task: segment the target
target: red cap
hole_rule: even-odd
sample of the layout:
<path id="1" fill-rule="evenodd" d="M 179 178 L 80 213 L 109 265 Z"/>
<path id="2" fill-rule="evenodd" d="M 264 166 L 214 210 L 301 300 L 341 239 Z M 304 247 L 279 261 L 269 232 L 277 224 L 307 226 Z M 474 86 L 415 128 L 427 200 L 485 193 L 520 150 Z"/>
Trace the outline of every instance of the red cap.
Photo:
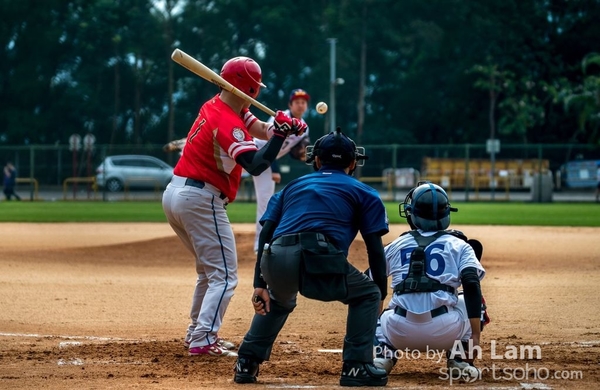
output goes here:
<path id="1" fill-rule="evenodd" d="M 296 99 L 304 99 L 308 102 L 310 100 L 310 96 L 307 92 L 302 89 L 294 89 L 291 93 L 289 99 L 289 103 Z"/>

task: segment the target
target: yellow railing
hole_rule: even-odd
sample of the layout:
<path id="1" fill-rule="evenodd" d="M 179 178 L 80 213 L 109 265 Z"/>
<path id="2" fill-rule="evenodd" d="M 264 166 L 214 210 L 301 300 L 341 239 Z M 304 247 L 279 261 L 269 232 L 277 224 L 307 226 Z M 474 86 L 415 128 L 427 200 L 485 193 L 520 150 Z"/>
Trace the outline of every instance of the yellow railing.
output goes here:
<path id="1" fill-rule="evenodd" d="M 82 183 L 87 184 L 91 184 L 94 194 L 94 200 L 96 197 L 97 188 L 96 183 L 96 179 L 93 175 L 92 177 L 72 177 L 66 178 L 63 182 L 63 199 L 66 200 L 67 198 L 67 188 L 69 183 L 76 184 Z M 75 195 L 74 194 L 73 199 L 75 199 Z"/>
<path id="2" fill-rule="evenodd" d="M 33 185 L 34 189 L 34 194 L 33 199 L 35 200 L 39 200 L 39 185 L 38 181 L 34 178 L 16 178 L 16 183 L 18 184 L 23 183 Z"/>
<path id="3" fill-rule="evenodd" d="M 378 176 L 368 177 L 364 176 L 366 177 L 361 177 L 358 179 L 362 182 L 369 183 L 381 183 L 381 184 L 386 186 L 389 196 L 392 197 L 392 192 L 393 188 L 394 178 L 393 176 Z"/>
<path id="4" fill-rule="evenodd" d="M 139 182 L 148 183 L 154 183 L 154 190 L 155 194 L 159 193 L 161 186 L 161 182 L 153 178 L 147 177 L 132 177 L 125 180 L 124 184 L 124 199 L 129 200 L 130 187 L 132 183 L 141 183 Z"/>

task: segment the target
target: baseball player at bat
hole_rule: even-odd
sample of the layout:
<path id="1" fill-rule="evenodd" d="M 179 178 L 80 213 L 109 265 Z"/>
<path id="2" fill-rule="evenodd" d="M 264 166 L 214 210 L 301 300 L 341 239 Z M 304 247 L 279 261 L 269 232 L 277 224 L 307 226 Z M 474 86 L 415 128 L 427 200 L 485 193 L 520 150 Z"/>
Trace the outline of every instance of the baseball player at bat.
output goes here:
<path id="1" fill-rule="evenodd" d="M 309 129 L 307 125 L 306 132 L 302 135 L 291 135 L 287 137 L 282 146 L 276 160 L 272 164 L 270 168 L 268 168 L 261 174 L 257 176 L 253 176 L 257 204 L 256 217 L 256 230 L 254 248 L 255 254 L 258 250 L 258 246 L 259 238 L 262 227 L 260 223 L 260 219 L 266 210 L 269 199 L 274 194 L 276 184 L 280 183 L 281 179 L 281 175 L 278 167 L 277 160 L 288 154 L 295 159 L 305 161 L 305 148 L 309 142 Z M 304 123 L 302 117 L 307 110 L 310 97 L 308 93 L 301 89 L 294 89 L 291 93 L 288 100 L 288 110 L 283 111 L 290 116 Z M 254 139 L 258 147 L 262 147 L 267 142 L 259 139 Z M 270 124 L 273 120 L 272 117 L 268 121 Z"/>
<path id="2" fill-rule="evenodd" d="M 306 125 L 290 117 L 282 111 L 277 112 L 272 124 L 260 121 L 248 110 L 249 102 L 225 90 L 222 91 L 203 104 L 189 132 L 180 158 L 174 169 L 174 176 L 164 192 L 162 200 L 163 209 L 170 225 L 195 258 L 197 279 L 190 312 L 190 321 L 184 341 L 191 355 L 238 356 L 229 348 L 236 347 L 233 343 L 222 340 L 218 335 L 226 310 L 238 283 L 236 245 L 225 206 L 235 199 L 240 183 L 242 168 L 252 175 L 259 175 L 274 161 L 288 135 L 304 133 Z M 263 87 L 261 69 L 255 61 L 246 57 L 235 57 L 226 62 L 221 69 L 221 77 L 254 99 Z M 249 131 L 255 134 L 263 134 L 269 141 L 258 150 Z"/>
<path id="3" fill-rule="evenodd" d="M 387 372 L 373 365 L 373 340 L 381 303 L 386 294 L 385 263 L 381 236 L 388 232 L 388 221 L 384 205 L 376 191 L 351 176 L 358 162 L 367 158 L 357 150 L 355 143 L 338 129 L 317 140 L 312 150 L 307 156 L 307 162 L 312 162 L 316 172 L 301 177 L 292 181 L 281 191 L 272 196 L 261 220 L 263 226 L 255 271 L 252 303 L 256 313 L 240 347 L 234 377 L 236 383 L 256 383 L 260 363 L 269 359 L 274 341 L 296 305 L 298 292 L 308 298 L 323 301 L 340 301 L 348 306 L 347 331 L 344 339 L 343 360 L 340 381 L 341 386 L 384 386 L 387 382 Z M 364 239 L 373 276 L 373 280 L 347 262 L 348 248 L 359 231 Z"/>
<path id="4" fill-rule="evenodd" d="M 390 372 L 397 359 L 396 350 L 446 351 L 448 370 L 475 370 L 473 363 L 475 347 L 479 346 L 480 334 L 484 324 L 489 322 L 481 292 L 480 280 L 484 277 L 485 271 L 479 260 L 484 249 L 477 240 L 468 240 L 460 231 L 448 230 L 450 223 L 450 213 L 459 211 L 452 207 L 444 189 L 433 183 L 423 182 L 410 191 L 404 202 L 400 204 L 400 216 L 407 218 L 411 229 L 385 247 L 387 273 L 392 279 L 393 296 L 388 307 L 380 316 L 376 332 L 375 365 Z M 458 292 L 461 285 L 463 290 Z"/>

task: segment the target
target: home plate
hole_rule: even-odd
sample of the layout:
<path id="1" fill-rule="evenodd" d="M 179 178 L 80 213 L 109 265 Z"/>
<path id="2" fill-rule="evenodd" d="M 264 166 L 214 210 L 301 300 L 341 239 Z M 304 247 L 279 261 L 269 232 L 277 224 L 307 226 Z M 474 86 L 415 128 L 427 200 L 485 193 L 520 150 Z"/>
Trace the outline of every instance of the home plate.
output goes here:
<path id="1" fill-rule="evenodd" d="M 319 349 L 318 352 L 323 353 L 341 353 L 344 351 L 341 349 Z"/>
<path id="2" fill-rule="evenodd" d="M 73 341 L 69 342 L 60 342 L 59 344 L 59 348 L 66 348 L 72 346 L 77 346 L 82 345 L 82 343 L 77 341 Z"/>

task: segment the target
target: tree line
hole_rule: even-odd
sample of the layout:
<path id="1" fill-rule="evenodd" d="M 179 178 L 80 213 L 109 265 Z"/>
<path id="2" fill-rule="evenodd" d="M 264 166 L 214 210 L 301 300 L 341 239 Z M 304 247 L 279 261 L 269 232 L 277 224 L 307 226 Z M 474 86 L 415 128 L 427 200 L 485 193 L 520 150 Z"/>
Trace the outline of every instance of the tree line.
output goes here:
<path id="1" fill-rule="evenodd" d="M 336 38 L 335 73 L 345 83 L 334 85 L 337 124 L 360 144 L 481 143 L 492 136 L 506 143 L 600 143 L 600 58 L 597 44 L 600 31 L 600 0 L 303 0 L 78 0 L 0 0 L 0 58 L 0 145 L 66 144 L 71 134 L 93 133 L 100 144 L 159 144 L 186 135 L 200 105 L 219 89 L 172 62 L 169 55 L 178 47 L 218 72 L 227 59 L 240 55 L 252 57 L 261 65 L 266 86 L 257 99 L 274 109 L 286 109 L 289 91 L 302 87 L 312 96 L 311 109 L 306 118 L 314 138 L 327 131 L 331 114 L 319 116 L 313 108 L 318 101 L 330 103 L 330 38 Z M 257 116 L 267 119 L 258 109 L 253 110 Z"/>

